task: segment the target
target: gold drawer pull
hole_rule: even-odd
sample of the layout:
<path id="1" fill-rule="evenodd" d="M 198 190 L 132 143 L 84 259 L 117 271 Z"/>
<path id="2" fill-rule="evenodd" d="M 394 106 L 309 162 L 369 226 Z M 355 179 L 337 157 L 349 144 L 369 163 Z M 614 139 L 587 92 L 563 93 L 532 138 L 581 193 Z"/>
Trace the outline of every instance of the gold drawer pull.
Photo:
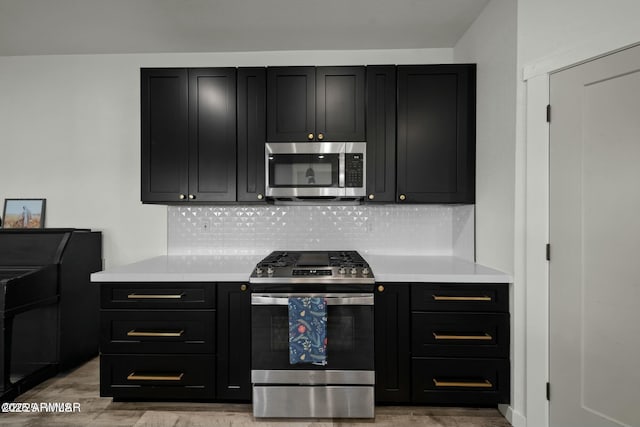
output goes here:
<path id="1" fill-rule="evenodd" d="M 183 377 L 184 373 L 180 373 L 176 375 L 169 375 L 137 374 L 134 372 L 128 375 L 127 380 L 136 381 L 134 380 L 145 381 L 181 381 Z"/>
<path id="2" fill-rule="evenodd" d="M 461 335 L 443 334 L 439 334 L 433 331 L 433 335 L 436 340 L 474 340 L 489 341 L 494 338 L 489 334 L 485 333 L 482 335 Z"/>
<path id="3" fill-rule="evenodd" d="M 128 294 L 128 299 L 182 299 L 185 294 L 184 293 L 178 294 L 143 294 L 131 293 L 133 294 Z"/>
<path id="4" fill-rule="evenodd" d="M 134 337 L 178 337 L 183 336 L 184 330 L 173 332 L 164 332 L 142 331 L 137 331 L 134 329 L 127 332 L 127 336 Z"/>
<path id="5" fill-rule="evenodd" d="M 487 380 L 480 382 L 469 382 L 447 381 L 440 381 L 434 378 L 433 377 L 433 382 L 436 387 L 452 387 L 475 388 L 489 388 L 493 387 L 492 383 Z"/>
<path id="6" fill-rule="evenodd" d="M 432 295 L 433 300 L 438 301 L 492 301 L 492 298 L 489 296 L 450 296 Z"/>

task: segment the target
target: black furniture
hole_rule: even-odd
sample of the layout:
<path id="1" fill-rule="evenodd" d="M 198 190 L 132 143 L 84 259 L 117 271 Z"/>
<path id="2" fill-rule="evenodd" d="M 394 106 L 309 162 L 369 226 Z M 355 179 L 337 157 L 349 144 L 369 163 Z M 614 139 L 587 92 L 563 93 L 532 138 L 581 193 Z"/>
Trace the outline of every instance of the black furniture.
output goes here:
<path id="1" fill-rule="evenodd" d="M 75 229 L 9 229 L 0 231 L 0 330 L 0 394 L 3 401 L 12 399 L 34 385 L 62 370 L 74 367 L 97 354 L 98 309 L 98 292 L 90 283 L 90 274 L 100 270 L 102 265 L 102 252 L 101 233 Z"/>

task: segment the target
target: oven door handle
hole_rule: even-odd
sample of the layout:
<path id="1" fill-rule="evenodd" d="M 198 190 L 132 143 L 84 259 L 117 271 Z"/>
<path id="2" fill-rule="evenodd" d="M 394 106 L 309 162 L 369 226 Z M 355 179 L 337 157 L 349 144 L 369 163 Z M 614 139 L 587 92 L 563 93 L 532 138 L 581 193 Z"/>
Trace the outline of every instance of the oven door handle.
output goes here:
<path id="1" fill-rule="evenodd" d="M 288 305 L 289 299 L 291 297 L 320 297 L 325 299 L 327 305 L 369 305 L 374 306 L 374 297 L 372 293 L 364 293 L 362 294 L 251 294 L 251 305 Z"/>

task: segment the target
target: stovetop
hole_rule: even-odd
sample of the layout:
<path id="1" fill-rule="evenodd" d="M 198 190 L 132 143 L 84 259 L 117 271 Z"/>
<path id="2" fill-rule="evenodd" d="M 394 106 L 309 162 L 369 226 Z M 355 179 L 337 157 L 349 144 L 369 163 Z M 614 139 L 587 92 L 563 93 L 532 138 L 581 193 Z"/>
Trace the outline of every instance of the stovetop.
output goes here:
<path id="1" fill-rule="evenodd" d="M 250 277 L 250 283 L 321 283 L 370 284 L 375 283 L 374 275 L 368 264 L 357 251 L 274 251 L 258 263 Z"/>

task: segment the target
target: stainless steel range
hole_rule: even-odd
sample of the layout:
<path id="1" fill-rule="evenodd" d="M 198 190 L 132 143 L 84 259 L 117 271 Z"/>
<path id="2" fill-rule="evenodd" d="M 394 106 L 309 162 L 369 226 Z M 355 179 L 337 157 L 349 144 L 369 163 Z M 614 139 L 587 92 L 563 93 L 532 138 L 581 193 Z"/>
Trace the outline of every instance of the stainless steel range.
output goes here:
<path id="1" fill-rule="evenodd" d="M 374 275 L 366 261 L 356 251 L 278 251 L 270 254 L 257 265 L 250 277 L 252 308 L 252 360 L 253 412 L 255 417 L 374 418 L 374 336 L 373 299 Z M 320 307 L 325 306 L 320 329 L 326 339 L 320 347 L 323 362 L 292 360 L 299 337 L 291 337 L 297 328 L 304 331 L 309 325 L 302 319 L 300 324 L 292 323 L 292 307 L 301 302 L 316 301 Z"/>

